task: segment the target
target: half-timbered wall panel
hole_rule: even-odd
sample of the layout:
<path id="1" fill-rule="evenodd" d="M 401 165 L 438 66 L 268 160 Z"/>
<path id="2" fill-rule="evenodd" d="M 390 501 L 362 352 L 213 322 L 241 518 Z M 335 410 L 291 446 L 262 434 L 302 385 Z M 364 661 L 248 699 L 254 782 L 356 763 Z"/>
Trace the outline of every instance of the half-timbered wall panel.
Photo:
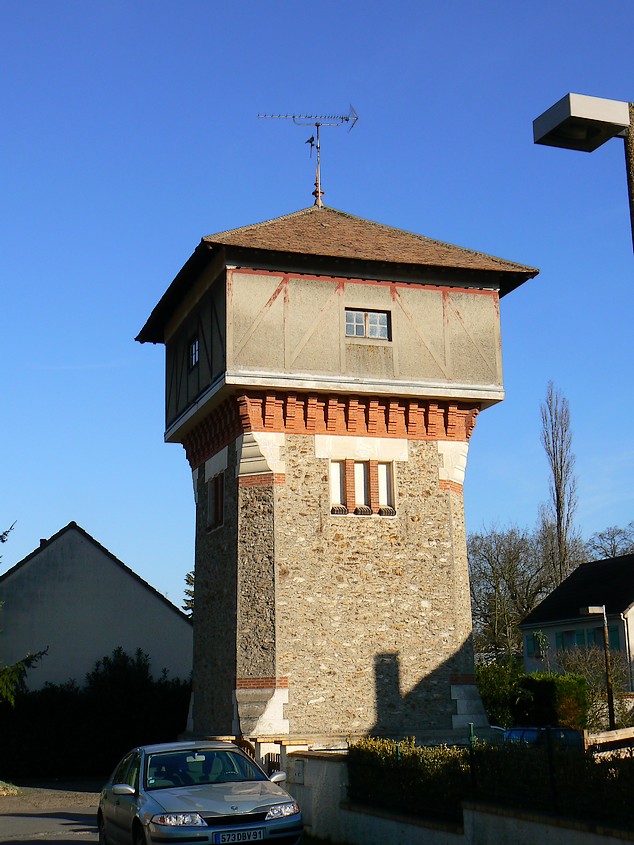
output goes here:
<path id="1" fill-rule="evenodd" d="M 225 352 L 226 338 L 226 312 L 224 278 L 224 273 L 200 299 L 182 321 L 178 329 L 166 345 L 166 421 L 168 426 L 217 379 L 223 374 L 226 368 Z M 191 350 L 194 340 L 197 345 L 197 362 L 192 366 Z"/>
<path id="2" fill-rule="evenodd" d="M 348 382 L 361 378 L 380 381 L 443 385 L 492 386 L 502 392 L 498 294 L 492 290 L 470 290 L 447 287 L 279 274 L 239 269 L 231 271 L 228 306 L 228 376 L 248 376 L 267 378 L 310 375 L 317 379 L 336 378 L 344 388 Z M 346 312 L 355 311 L 387 316 L 388 338 L 346 335 Z"/>

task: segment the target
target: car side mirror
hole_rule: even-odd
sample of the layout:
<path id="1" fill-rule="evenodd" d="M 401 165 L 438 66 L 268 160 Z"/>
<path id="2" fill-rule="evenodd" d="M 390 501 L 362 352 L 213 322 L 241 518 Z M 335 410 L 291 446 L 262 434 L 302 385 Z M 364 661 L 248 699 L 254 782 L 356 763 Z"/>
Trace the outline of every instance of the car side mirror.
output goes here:
<path id="1" fill-rule="evenodd" d="M 274 783 L 278 783 L 285 782 L 287 778 L 287 773 L 283 771 L 279 771 L 274 773 L 270 776 L 269 780 Z"/>
<path id="2" fill-rule="evenodd" d="M 131 796 L 136 794 L 135 788 L 128 784 L 123 783 L 119 783 L 112 786 L 112 790 L 113 794 L 118 795 L 126 796 Z"/>

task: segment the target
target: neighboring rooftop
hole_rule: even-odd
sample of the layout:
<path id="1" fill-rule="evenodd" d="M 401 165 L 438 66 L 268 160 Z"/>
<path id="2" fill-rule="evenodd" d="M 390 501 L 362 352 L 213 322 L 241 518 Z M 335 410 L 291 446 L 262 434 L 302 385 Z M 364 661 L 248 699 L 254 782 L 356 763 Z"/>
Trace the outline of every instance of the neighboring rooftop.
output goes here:
<path id="1" fill-rule="evenodd" d="M 579 566 L 522 621 L 521 627 L 534 627 L 541 624 L 552 624 L 562 620 L 577 619 L 581 617 L 580 608 L 584 607 L 605 605 L 608 616 L 625 612 L 634 602 L 634 553 L 586 563 Z"/>
<path id="2" fill-rule="evenodd" d="M 39 546 L 24 558 L 5 572 L 0 575 L 0 583 L 10 579 L 14 574 L 39 555 L 43 549 L 53 544 L 64 535 L 72 531 L 76 532 L 98 549 L 123 571 L 146 589 L 178 615 L 191 624 L 189 617 L 162 594 L 120 560 L 75 522 L 71 521 L 65 526 L 48 539 L 41 539 Z"/>

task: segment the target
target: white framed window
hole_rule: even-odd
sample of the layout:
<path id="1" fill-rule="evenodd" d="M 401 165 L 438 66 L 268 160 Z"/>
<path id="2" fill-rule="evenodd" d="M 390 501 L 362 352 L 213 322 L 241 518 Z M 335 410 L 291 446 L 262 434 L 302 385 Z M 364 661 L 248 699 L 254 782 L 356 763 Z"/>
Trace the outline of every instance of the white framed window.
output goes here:
<path id="1" fill-rule="evenodd" d="M 371 515 L 372 511 L 370 504 L 370 486 L 369 481 L 370 469 L 370 465 L 368 461 L 354 461 L 354 479 L 355 503 L 354 513 L 357 515 Z"/>
<path id="2" fill-rule="evenodd" d="M 395 515 L 394 494 L 393 463 L 380 462 L 377 466 L 378 486 L 378 493 L 379 515 Z"/>
<path id="3" fill-rule="evenodd" d="M 330 474 L 329 478 L 330 486 L 330 491 L 331 513 L 346 514 L 347 512 L 345 489 L 345 461 L 330 461 Z"/>
<path id="4" fill-rule="evenodd" d="M 396 516 L 394 504 L 394 466 L 392 462 L 333 460 L 330 464 L 329 478 L 331 513 L 337 515 L 354 514 L 358 516 Z"/>
<path id="5" fill-rule="evenodd" d="M 365 338 L 387 340 L 391 340 L 391 326 L 390 313 L 386 311 L 369 311 L 350 309 L 346 309 L 345 313 L 346 319 L 346 325 L 345 329 L 346 337 L 357 338 Z"/>
<path id="6" fill-rule="evenodd" d="M 199 340 L 197 336 L 189 340 L 188 353 L 188 366 L 190 370 L 194 368 L 198 363 L 199 361 Z"/>

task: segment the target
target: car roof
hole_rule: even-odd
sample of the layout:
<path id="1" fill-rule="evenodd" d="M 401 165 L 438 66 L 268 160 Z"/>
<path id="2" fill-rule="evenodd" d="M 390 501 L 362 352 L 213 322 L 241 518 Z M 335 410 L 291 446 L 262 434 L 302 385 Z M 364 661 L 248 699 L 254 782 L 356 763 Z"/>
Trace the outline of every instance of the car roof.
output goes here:
<path id="1" fill-rule="evenodd" d="M 162 753 L 195 750 L 239 750 L 237 746 L 230 742 L 217 740 L 209 740 L 207 741 L 186 741 L 139 746 L 136 750 L 146 753 Z"/>

